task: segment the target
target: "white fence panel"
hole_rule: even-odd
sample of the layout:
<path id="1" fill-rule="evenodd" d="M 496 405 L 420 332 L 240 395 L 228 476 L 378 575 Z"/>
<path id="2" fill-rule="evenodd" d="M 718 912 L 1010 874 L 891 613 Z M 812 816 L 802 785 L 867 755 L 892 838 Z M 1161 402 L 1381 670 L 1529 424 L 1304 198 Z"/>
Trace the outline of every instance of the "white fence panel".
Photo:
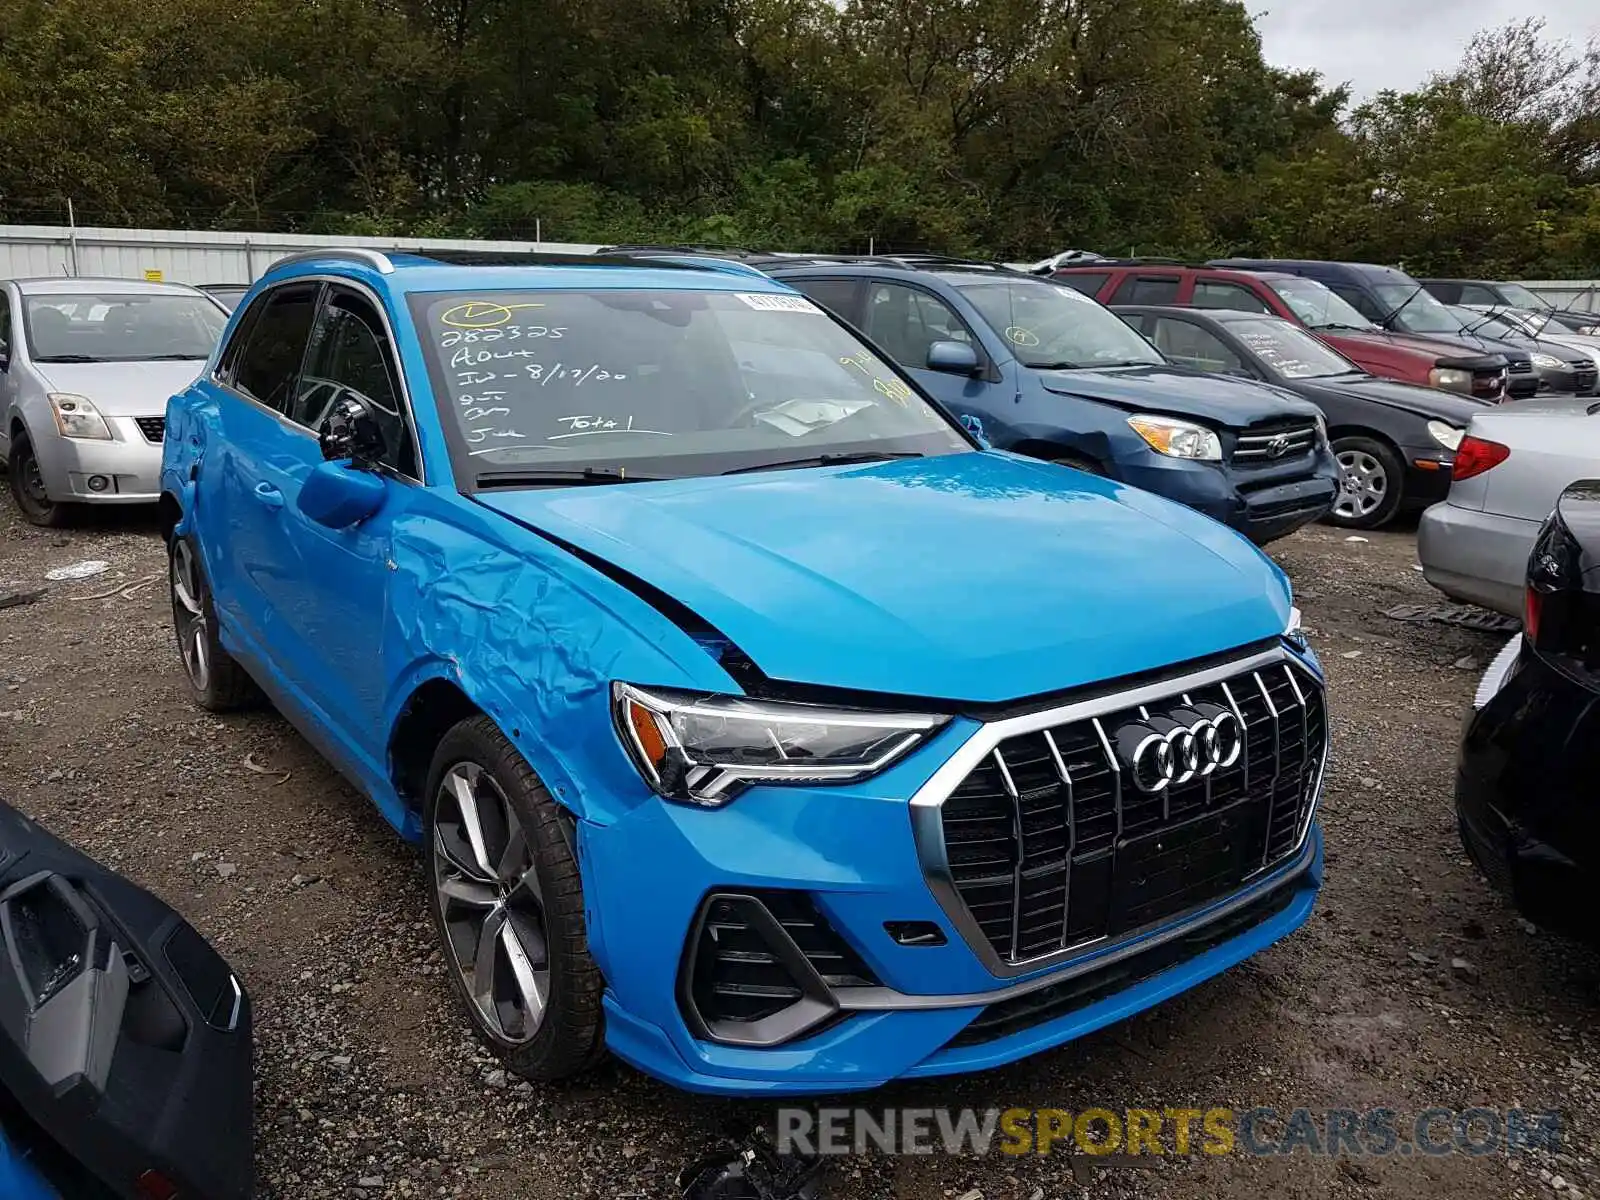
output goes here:
<path id="1" fill-rule="evenodd" d="M 1571 280 L 1543 281 L 1521 281 L 1523 285 L 1554 307 L 1570 309 L 1582 312 L 1600 312 L 1600 281 L 1592 280 L 1583 281 Z"/>
<path id="2" fill-rule="evenodd" d="M 0 279 L 45 276 L 102 276 L 135 279 L 158 276 L 166 281 L 196 283 L 251 283 L 276 260 L 303 251 L 341 247 L 363 247 L 378 250 L 453 250 L 457 251 L 591 253 L 601 247 L 591 244 L 451 239 L 386 238 L 257 233 L 0 225 Z"/>

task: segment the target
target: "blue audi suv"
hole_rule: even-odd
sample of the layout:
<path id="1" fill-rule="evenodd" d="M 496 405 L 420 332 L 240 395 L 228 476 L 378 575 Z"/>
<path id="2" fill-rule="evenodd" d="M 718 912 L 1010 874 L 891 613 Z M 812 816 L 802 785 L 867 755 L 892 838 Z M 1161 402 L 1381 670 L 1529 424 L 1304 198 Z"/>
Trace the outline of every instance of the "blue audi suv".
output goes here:
<path id="1" fill-rule="evenodd" d="M 578 1072 L 605 1050 L 684 1088 L 726 1094 L 829 1092 L 996 1065 L 1051 1047 L 1160 1001 L 1268 946 L 1308 918 L 1322 874 L 1316 814 L 1329 738 L 1321 670 L 1299 631 L 1287 578 L 1246 539 L 1196 512 L 1132 487 L 982 445 L 908 375 L 806 296 L 738 262 L 591 257 L 467 260 L 347 250 L 280 261 L 242 300 L 205 371 L 168 405 L 161 484 L 174 620 L 186 682 L 200 706 L 223 711 L 267 697 L 425 856 L 429 910 L 464 1014 L 509 1068 L 540 1081 Z"/>

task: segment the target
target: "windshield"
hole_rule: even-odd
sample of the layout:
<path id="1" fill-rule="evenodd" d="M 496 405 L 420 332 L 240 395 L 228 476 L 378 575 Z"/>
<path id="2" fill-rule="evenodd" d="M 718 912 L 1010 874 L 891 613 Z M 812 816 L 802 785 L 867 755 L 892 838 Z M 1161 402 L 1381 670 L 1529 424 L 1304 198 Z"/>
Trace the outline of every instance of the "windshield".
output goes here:
<path id="1" fill-rule="evenodd" d="M 1453 334 L 1461 331 L 1463 323 L 1446 306 L 1418 283 L 1379 283 L 1373 285 L 1373 291 L 1384 310 L 1392 314 L 1395 327 L 1408 332 Z"/>
<path id="2" fill-rule="evenodd" d="M 496 470 L 607 471 L 642 479 L 712 474 L 833 454 L 935 455 L 972 449 L 967 440 L 896 371 L 808 299 L 793 294 L 647 290 L 537 291 L 413 295 L 411 299 L 460 479 L 467 486 Z"/>
<path id="3" fill-rule="evenodd" d="M 1549 308 L 1549 304 L 1529 289 L 1518 283 L 1503 283 L 1498 286 L 1500 294 L 1505 302 L 1519 308 L 1537 311 Z"/>
<path id="4" fill-rule="evenodd" d="M 24 309 L 29 351 L 35 362 L 101 362 L 208 358 L 224 327 L 228 316 L 215 303 L 201 296 L 174 293 L 26 295 Z"/>
<path id="5" fill-rule="evenodd" d="M 1269 284 L 1291 309 L 1299 320 L 1307 326 L 1316 329 L 1340 327 L 1359 329 L 1378 329 L 1376 325 L 1336 293 L 1321 283 L 1311 279 L 1297 277 L 1289 279 L 1270 280 Z"/>
<path id="6" fill-rule="evenodd" d="M 1360 373 L 1362 369 L 1300 328 L 1280 319 L 1279 318 L 1229 322 L 1227 327 L 1256 356 L 1287 379 L 1319 378 Z"/>
<path id="7" fill-rule="evenodd" d="M 1039 368 L 1101 367 L 1123 365 L 1158 365 L 1165 361 L 1156 349 L 1112 312 L 1072 288 L 1044 281 L 952 273 L 941 277 L 964 293 L 1023 365 Z"/>
<path id="8" fill-rule="evenodd" d="M 1487 313 L 1471 309 L 1462 308 L 1451 310 L 1463 320 L 1464 327 L 1468 332 L 1494 339 L 1520 342 L 1529 340 L 1531 332 L 1515 315 L 1503 312 Z"/>

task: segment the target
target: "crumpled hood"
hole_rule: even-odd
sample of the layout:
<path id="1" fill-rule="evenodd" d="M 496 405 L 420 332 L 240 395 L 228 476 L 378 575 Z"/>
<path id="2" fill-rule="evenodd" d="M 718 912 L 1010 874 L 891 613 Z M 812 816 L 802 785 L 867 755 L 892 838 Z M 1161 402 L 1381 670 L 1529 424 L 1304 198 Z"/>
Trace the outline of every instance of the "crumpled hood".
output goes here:
<path id="1" fill-rule="evenodd" d="M 34 367 L 48 382 L 52 391 L 86 396 L 104 416 L 160 416 L 165 414 L 169 398 L 189 386 L 205 366 L 205 359 L 190 360 L 87 363 L 35 363 Z"/>
<path id="2" fill-rule="evenodd" d="M 1052 392 L 1110 403 L 1130 411 L 1152 412 L 1185 417 L 1201 417 L 1214 426 L 1241 428 L 1260 421 L 1296 416 L 1312 421 L 1318 409 L 1281 389 L 1243 379 L 1163 365 L 1127 368 L 1038 371 L 1040 381 Z"/>
<path id="3" fill-rule="evenodd" d="M 1246 540 L 1195 512 L 1136 489 L 1008 454 L 971 452 L 934 458 L 648 483 L 478 493 L 480 503 L 585 551 L 647 582 L 717 627 L 771 679 L 978 703 L 1006 701 L 1175 664 L 1280 634 L 1290 610 L 1288 584 L 1281 572 Z"/>
<path id="4" fill-rule="evenodd" d="M 1445 421 L 1463 427 L 1477 414 L 1494 407 L 1492 403 L 1444 391 L 1371 376 L 1346 377 L 1303 381 L 1319 391 L 1380 403 L 1398 409 Z"/>

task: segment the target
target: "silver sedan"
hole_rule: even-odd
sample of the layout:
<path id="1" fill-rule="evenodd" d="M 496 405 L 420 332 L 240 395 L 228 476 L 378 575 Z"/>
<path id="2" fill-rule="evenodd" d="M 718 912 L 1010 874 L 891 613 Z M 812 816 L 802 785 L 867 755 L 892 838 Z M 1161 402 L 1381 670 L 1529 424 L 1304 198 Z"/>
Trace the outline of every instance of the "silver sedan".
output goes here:
<path id="1" fill-rule="evenodd" d="M 1600 473 L 1600 399 L 1527 400 L 1491 408 L 1474 415 L 1456 455 L 1454 477 L 1446 500 L 1427 509 L 1418 528 L 1418 554 L 1426 579 L 1446 595 L 1515 616 L 1521 616 L 1527 563 L 1536 534 L 1565 486 Z"/>
<path id="2" fill-rule="evenodd" d="M 24 517 L 35 525 L 58 525 L 80 504 L 150 503 L 157 500 L 166 402 L 196 377 L 228 321 L 225 309 L 205 294 L 185 285 L 111 279 L 41 278 L 0 282 L 0 452 L 8 468 L 11 491 Z"/>

